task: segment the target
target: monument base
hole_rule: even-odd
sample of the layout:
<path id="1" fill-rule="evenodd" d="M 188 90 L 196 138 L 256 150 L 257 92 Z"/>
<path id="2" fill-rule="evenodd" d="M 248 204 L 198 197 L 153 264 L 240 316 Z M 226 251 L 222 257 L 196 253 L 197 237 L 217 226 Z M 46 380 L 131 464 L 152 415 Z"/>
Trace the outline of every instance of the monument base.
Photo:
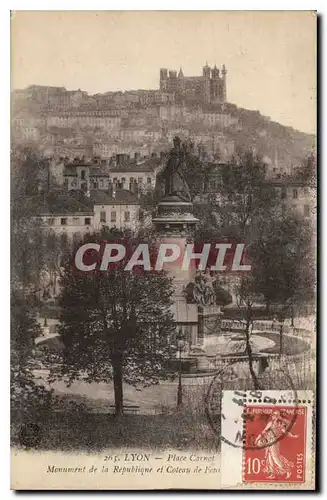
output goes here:
<path id="1" fill-rule="evenodd" d="M 219 306 L 213 305 L 207 306 L 198 306 L 198 338 L 202 345 L 205 346 L 212 344 L 211 340 L 221 334 L 221 322 L 223 314 Z"/>

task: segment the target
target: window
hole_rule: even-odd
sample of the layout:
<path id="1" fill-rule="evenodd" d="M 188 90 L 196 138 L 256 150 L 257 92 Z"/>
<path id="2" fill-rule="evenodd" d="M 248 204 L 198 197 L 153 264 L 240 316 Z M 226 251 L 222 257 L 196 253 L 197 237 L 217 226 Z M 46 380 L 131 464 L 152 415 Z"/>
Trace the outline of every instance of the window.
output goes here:
<path id="1" fill-rule="evenodd" d="M 298 199 L 298 190 L 297 189 L 293 189 L 293 199 Z"/>
<path id="2" fill-rule="evenodd" d="M 105 211 L 101 211 L 100 214 L 100 222 L 105 223 L 106 221 L 106 213 Z"/>
<path id="3" fill-rule="evenodd" d="M 307 217 L 310 215 L 310 206 L 308 205 L 304 205 L 304 216 Z"/>
<path id="4" fill-rule="evenodd" d="M 141 184 L 142 184 L 143 180 L 142 177 L 139 177 L 138 179 L 138 183 Z"/>
<path id="5" fill-rule="evenodd" d="M 48 225 L 52 226 L 53 224 L 54 226 L 55 220 L 54 218 L 53 218 L 49 218 L 48 221 Z"/>
<path id="6" fill-rule="evenodd" d="M 67 218 L 61 218 L 61 225 L 67 225 Z"/>
<path id="7" fill-rule="evenodd" d="M 121 182 L 124 183 L 126 182 L 126 178 L 124 177 L 122 177 Z"/>
<path id="8" fill-rule="evenodd" d="M 124 220 L 125 222 L 129 222 L 130 220 L 130 213 L 129 211 L 125 211 L 124 214 Z"/>
<path id="9" fill-rule="evenodd" d="M 150 184 L 151 184 L 152 181 L 150 177 L 147 178 L 147 183 Z"/>
<path id="10" fill-rule="evenodd" d="M 73 220 L 73 225 L 79 225 L 80 221 L 79 217 L 74 217 Z"/>
<path id="11" fill-rule="evenodd" d="M 116 211 L 111 211 L 111 222 L 116 222 Z"/>
<path id="12" fill-rule="evenodd" d="M 284 199 L 286 198 L 287 193 L 287 189 L 284 187 L 282 187 L 281 194 L 281 198 Z"/>
<path id="13" fill-rule="evenodd" d="M 86 217 L 84 221 L 84 224 L 87 225 L 91 225 L 91 218 L 90 217 Z"/>
<path id="14" fill-rule="evenodd" d="M 140 210 L 139 213 L 139 221 L 142 222 L 144 221 L 144 214 L 143 210 Z"/>
<path id="15" fill-rule="evenodd" d="M 216 189 L 216 182 L 215 181 L 211 181 L 210 184 L 210 189 Z"/>
<path id="16" fill-rule="evenodd" d="M 81 173 L 81 179 L 84 180 L 85 180 L 85 170 L 82 170 Z"/>

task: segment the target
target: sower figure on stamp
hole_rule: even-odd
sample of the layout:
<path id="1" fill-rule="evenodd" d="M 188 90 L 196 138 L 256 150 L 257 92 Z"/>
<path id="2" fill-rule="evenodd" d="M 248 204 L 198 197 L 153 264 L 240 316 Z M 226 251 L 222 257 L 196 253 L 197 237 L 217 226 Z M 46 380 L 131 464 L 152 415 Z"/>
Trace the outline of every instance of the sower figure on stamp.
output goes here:
<path id="1" fill-rule="evenodd" d="M 290 477 L 294 464 L 280 453 L 279 439 L 283 435 L 293 438 L 297 438 L 298 436 L 291 433 L 288 429 L 289 421 L 281 416 L 279 411 L 274 411 L 272 414 L 270 419 L 264 429 L 257 437 L 254 443 L 259 446 L 263 446 L 268 445 L 265 449 L 265 457 L 266 461 L 265 468 L 265 473 L 269 474 L 268 479 L 274 479 L 276 475 L 285 475 L 287 480 Z"/>

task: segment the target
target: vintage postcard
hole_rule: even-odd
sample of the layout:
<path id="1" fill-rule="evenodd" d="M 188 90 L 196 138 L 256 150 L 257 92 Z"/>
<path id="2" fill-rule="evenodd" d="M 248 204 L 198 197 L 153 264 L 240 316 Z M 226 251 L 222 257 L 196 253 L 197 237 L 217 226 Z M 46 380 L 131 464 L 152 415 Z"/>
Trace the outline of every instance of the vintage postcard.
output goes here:
<path id="1" fill-rule="evenodd" d="M 316 490 L 316 224 L 317 202 L 316 173 L 316 12 L 309 11 L 12 11 L 11 21 L 11 488 L 15 490 Z"/>

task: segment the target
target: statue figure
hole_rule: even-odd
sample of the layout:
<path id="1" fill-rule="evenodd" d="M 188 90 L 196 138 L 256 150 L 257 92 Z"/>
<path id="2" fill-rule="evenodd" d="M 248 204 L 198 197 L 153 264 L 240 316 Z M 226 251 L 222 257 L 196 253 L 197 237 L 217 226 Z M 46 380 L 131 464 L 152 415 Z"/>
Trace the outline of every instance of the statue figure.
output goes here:
<path id="1" fill-rule="evenodd" d="M 174 145 L 170 152 L 167 164 L 164 170 L 162 175 L 164 180 L 165 190 L 165 196 L 175 196 L 179 197 L 183 201 L 191 201 L 190 193 L 189 188 L 184 176 L 182 168 L 183 163 L 185 159 L 185 148 L 181 145 L 181 141 L 179 137 L 175 137 L 173 141 Z"/>
<path id="2" fill-rule="evenodd" d="M 229 292 L 222 288 L 217 279 L 215 279 L 208 273 L 198 271 L 193 282 L 188 283 L 184 290 L 187 303 L 192 304 L 196 303 L 201 306 L 225 306 L 232 303 L 232 297 Z"/>
<path id="3" fill-rule="evenodd" d="M 195 282 L 193 290 L 193 297 L 195 302 L 199 305 L 206 306 L 210 306 L 214 305 L 216 301 L 216 297 L 215 292 L 213 288 L 212 283 L 208 284 L 206 276 L 202 273 L 195 277 Z"/>

